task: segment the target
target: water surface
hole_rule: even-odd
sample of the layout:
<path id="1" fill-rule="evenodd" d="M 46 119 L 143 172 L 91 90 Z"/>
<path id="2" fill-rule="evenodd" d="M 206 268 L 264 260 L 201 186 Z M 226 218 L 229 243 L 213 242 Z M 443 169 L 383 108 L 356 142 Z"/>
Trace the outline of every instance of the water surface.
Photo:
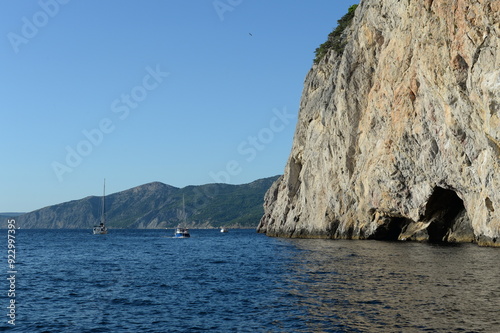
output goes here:
<path id="1" fill-rule="evenodd" d="M 270 238 L 250 230 L 232 230 L 228 233 L 221 233 L 216 230 L 192 230 L 190 239 L 172 239 L 173 230 L 111 230 L 109 235 L 92 235 L 90 230 L 19 230 L 17 237 L 16 325 L 13 330 L 21 332 L 500 332 L 500 282 L 499 249 L 483 248 L 473 245 L 444 246 L 419 243 L 366 241 L 298 240 Z M 0 325 L 1 330 L 12 330 L 5 315 Z M 8 297 L 2 295 L 2 308 L 6 309 Z M 2 259 L 6 268 L 7 262 L 5 253 Z M 5 281 L 4 295 L 9 287 Z"/>

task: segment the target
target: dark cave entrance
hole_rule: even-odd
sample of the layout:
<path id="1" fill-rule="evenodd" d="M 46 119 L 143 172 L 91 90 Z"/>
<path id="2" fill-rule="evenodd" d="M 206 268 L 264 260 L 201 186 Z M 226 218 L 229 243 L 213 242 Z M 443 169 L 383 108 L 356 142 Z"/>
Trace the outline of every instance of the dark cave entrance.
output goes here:
<path id="1" fill-rule="evenodd" d="M 445 189 L 437 186 L 434 190 L 427 203 L 424 216 L 422 220 L 425 222 L 431 222 L 427 228 L 428 238 L 430 242 L 444 242 L 448 241 L 448 237 L 453 230 L 458 217 L 466 210 L 463 202 L 453 190 Z"/>
<path id="2" fill-rule="evenodd" d="M 422 241 L 427 240 L 434 243 L 453 242 L 468 240 L 473 239 L 474 235 L 462 199 L 452 190 L 439 187 L 435 187 L 425 206 L 425 214 L 418 219 L 428 225 L 423 229 L 410 219 L 400 216 L 385 216 L 377 223 L 379 224 L 375 232 L 367 238 L 371 239 L 391 241 L 395 241 L 399 239 L 418 240 Z"/>
<path id="3" fill-rule="evenodd" d="M 378 227 L 375 233 L 368 238 L 370 239 L 390 241 L 397 241 L 399 236 L 404 229 L 404 227 L 408 225 L 411 221 L 405 218 L 401 217 L 386 217 L 384 223 Z"/>

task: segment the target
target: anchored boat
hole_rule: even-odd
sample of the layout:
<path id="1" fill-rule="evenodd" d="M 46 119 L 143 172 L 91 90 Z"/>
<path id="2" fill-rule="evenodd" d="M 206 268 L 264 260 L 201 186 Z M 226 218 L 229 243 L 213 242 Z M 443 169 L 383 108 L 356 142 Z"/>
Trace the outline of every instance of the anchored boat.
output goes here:
<path id="1" fill-rule="evenodd" d="M 183 198 L 183 207 L 182 212 L 177 213 L 182 221 L 182 222 L 176 229 L 173 238 L 189 238 L 190 236 L 189 230 L 186 226 L 186 217 L 185 206 L 184 195 Z"/>
<path id="2" fill-rule="evenodd" d="M 106 226 L 105 225 L 105 179 L 104 181 L 104 185 L 102 201 L 102 202 L 101 223 L 97 226 L 94 226 L 93 229 L 93 233 L 94 235 L 99 234 L 107 234 L 108 232 L 108 230 Z"/>
<path id="3" fill-rule="evenodd" d="M 186 228 L 177 227 L 173 237 L 176 238 L 186 238 L 190 237 L 190 234 L 188 229 Z"/>

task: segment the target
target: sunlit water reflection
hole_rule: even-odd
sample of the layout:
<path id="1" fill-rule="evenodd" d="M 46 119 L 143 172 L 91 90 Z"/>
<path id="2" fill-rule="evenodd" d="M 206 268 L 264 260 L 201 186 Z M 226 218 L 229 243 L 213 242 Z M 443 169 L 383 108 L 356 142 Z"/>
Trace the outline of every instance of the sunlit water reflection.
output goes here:
<path id="1" fill-rule="evenodd" d="M 448 246 L 419 243 L 367 241 L 293 240 L 287 240 L 294 252 L 287 285 L 288 291 L 293 297 L 296 306 L 304 309 L 306 314 L 302 318 L 310 330 L 317 332 L 500 332 L 500 267 L 498 259 L 500 255 L 499 249 L 483 248 L 469 244 Z"/>

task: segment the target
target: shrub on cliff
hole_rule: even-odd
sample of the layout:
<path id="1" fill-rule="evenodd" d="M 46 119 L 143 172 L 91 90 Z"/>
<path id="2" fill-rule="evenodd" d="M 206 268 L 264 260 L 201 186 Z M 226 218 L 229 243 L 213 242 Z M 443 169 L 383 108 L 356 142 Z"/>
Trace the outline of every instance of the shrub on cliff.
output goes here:
<path id="1" fill-rule="evenodd" d="M 328 36 L 327 41 L 319 46 L 315 51 L 315 56 L 314 63 L 317 64 L 326 54 L 330 49 L 334 49 L 338 54 L 342 54 L 344 50 L 346 43 L 344 32 L 346 28 L 350 26 L 356 9 L 358 5 L 356 4 L 349 7 L 348 11 L 342 18 L 337 21 L 338 25 Z"/>

